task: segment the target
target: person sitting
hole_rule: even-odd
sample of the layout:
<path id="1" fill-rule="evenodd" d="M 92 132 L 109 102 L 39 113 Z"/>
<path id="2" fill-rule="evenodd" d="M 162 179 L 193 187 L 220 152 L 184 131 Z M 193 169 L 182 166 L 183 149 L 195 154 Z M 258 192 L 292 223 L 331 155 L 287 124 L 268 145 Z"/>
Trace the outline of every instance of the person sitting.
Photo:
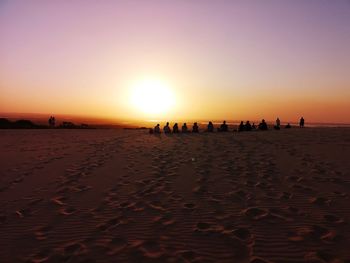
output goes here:
<path id="1" fill-rule="evenodd" d="M 252 130 L 256 130 L 256 126 L 254 122 L 251 127 Z"/>
<path id="2" fill-rule="evenodd" d="M 274 127 L 275 130 L 280 130 L 280 120 L 278 117 L 276 120 L 276 125 Z"/>
<path id="3" fill-rule="evenodd" d="M 178 125 L 176 122 L 173 127 L 173 133 L 179 133 Z"/>
<path id="4" fill-rule="evenodd" d="M 188 131 L 187 125 L 185 122 L 182 127 L 182 133 L 187 133 Z"/>
<path id="5" fill-rule="evenodd" d="M 242 120 L 239 125 L 238 130 L 240 132 L 241 132 L 245 130 L 245 128 Z"/>
<path id="6" fill-rule="evenodd" d="M 193 133 L 198 133 L 199 132 L 199 128 L 197 123 L 196 121 L 193 125 L 192 130 Z"/>
<path id="7" fill-rule="evenodd" d="M 156 134 L 160 134 L 161 133 L 160 128 L 160 124 L 157 124 L 154 128 L 154 133 Z"/>
<path id="8" fill-rule="evenodd" d="M 268 130 L 267 124 L 263 118 L 262 121 L 259 125 L 259 127 L 258 125 L 259 130 Z"/>
<path id="9" fill-rule="evenodd" d="M 288 123 L 285 127 L 286 129 L 290 129 L 291 127 L 290 123 Z"/>
<path id="10" fill-rule="evenodd" d="M 227 132 L 228 130 L 228 125 L 227 125 L 225 120 L 224 120 L 219 129 L 218 130 L 218 131 L 223 132 Z"/>
<path id="11" fill-rule="evenodd" d="M 210 120 L 207 127 L 207 132 L 213 132 L 214 131 L 214 127 L 212 122 Z"/>
<path id="12" fill-rule="evenodd" d="M 299 124 L 300 128 L 303 128 L 304 126 L 305 121 L 303 117 L 301 117 Z"/>
<path id="13" fill-rule="evenodd" d="M 249 121 L 246 121 L 245 128 L 246 131 L 251 131 L 252 129 L 252 127 Z"/>
<path id="14" fill-rule="evenodd" d="M 169 134 L 167 133 L 171 133 L 171 130 L 169 126 L 169 122 L 167 122 L 163 129 L 164 131 L 164 133 Z"/>

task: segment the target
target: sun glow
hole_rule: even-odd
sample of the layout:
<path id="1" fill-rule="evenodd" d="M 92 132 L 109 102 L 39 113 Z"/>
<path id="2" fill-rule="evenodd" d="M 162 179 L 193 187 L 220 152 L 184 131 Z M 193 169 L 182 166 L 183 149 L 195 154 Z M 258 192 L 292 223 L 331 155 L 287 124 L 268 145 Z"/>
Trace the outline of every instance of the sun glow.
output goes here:
<path id="1" fill-rule="evenodd" d="M 164 114 L 168 112 L 175 104 L 175 96 L 172 90 L 168 84 L 162 81 L 158 80 L 149 79 L 145 79 L 134 84 L 132 88 L 131 97 L 131 105 L 139 111 L 146 115 L 159 116 Z"/>

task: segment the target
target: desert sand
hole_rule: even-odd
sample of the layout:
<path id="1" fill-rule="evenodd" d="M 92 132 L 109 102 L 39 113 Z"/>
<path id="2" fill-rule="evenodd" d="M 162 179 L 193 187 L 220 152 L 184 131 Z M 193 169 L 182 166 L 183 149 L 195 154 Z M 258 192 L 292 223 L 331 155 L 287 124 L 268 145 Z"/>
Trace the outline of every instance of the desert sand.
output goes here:
<path id="1" fill-rule="evenodd" d="M 288 130 L 262 132 L 164 135 L 158 136 L 150 135 L 144 130 L 0 130 L 0 262 L 256 262 L 350 262 L 350 128 L 293 128 Z"/>

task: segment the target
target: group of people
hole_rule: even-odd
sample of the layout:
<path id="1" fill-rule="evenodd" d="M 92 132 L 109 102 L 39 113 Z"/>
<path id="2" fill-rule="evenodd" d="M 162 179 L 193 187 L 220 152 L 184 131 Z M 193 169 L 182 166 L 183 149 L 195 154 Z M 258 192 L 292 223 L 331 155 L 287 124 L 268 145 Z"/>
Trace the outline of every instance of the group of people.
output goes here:
<path id="1" fill-rule="evenodd" d="M 255 123 L 252 124 L 248 121 L 244 124 L 242 120 L 238 127 L 238 132 L 257 130 L 268 130 L 268 126 L 265 120 L 263 119 L 256 127 Z M 178 123 L 175 123 L 172 128 L 172 130 L 168 121 L 163 128 L 163 132 L 166 134 L 175 133 L 180 133 Z M 186 123 L 183 123 L 181 130 L 182 133 L 188 133 L 192 131 L 192 133 L 199 133 L 199 127 L 197 123 L 198 122 L 194 122 L 191 130 L 188 128 Z M 218 132 L 228 132 L 229 130 L 228 126 L 224 120 L 223 123 L 217 129 Z M 157 124 L 154 128 L 149 130 L 150 134 L 160 134 L 161 132 L 160 124 Z M 214 125 L 210 120 L 207 126 L 206 132 L 214 132 Z M 276 118 L 276 123 L 273 129 L 280 130 L 281 126 L 280 118 Z M 299 125 L 303 129 L 305 121 L 303 117 L 301 117 Z M 284 128 L 291 128 L 290 122 Z"/>

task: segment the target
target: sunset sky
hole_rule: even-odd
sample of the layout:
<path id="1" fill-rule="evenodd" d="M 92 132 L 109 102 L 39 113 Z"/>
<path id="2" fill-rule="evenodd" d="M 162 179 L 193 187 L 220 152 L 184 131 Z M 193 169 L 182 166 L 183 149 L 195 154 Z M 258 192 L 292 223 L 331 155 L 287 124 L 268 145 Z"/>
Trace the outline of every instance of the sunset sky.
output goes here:
<path id="1" fill-rule="evenodd" d="M 63 114 L 140 120 L 159 119 L 179 120 L 190 119 L 274 119 L 278 116 L 282 120 L 294 121 L 303 115 L 307 121 L 350 123 L 350 1 L 302 0 L 281 1 L 277 0 L 256 1 L 206 0 L 92 1 L 32 1 L 0 0 L 0 112 Z"/>

